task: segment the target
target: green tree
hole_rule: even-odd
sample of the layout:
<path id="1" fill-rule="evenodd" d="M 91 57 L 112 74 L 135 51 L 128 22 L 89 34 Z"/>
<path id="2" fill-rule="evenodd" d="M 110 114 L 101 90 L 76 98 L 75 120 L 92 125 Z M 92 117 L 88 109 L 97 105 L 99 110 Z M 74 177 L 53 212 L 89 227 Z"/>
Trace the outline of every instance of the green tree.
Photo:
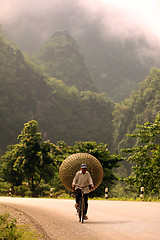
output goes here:
<path id="1" fill-rule="evenodd" d="M 160 188 L 160 179 L 159 175 L 160 171 L 160 119 L 160 115 L 159 113 L 153 123 L 149 122 L 144 123 L 144 125 L 139 125 L 138 124 L 136 133 L 135 133 L 129 136 L 137 138 L 137 146 L 133 148 L 129 149 L 124 149 L 123 152 L 128 153 L 131 155 L 128 157 L 128 161 L 130 161 L 134 163 L 133 169 L 133 173 L 127 178 L 124 180 L 130 185 L 136 187 L 138 191 L 139 190 L 141 186 L 145 187 L 145 191 L 147 194 L 156 193 L 154 194 L 159 194 Z"/>
<path id="2" fill-rule="evenodd" d="M 8 146 L 8 151 L 3 155 L 1 159 L 2 165 L 2 170 L 3 168 L 2 175 L 3 179 L 10 183 L 12 186 L 13 189 L 15 187 L 13 186 L 17 186 L 21 185 L 23 180 L 24 180 L 24 176 L 21 168 L 15 168 L 14 165 L 16 161 L 19 156 L 20 145 L 18 144 L 12 146 Z"/>
<path id="3" fill-rule="evenodd" d="M 104 175 L 103 180 L 101 184 L 96 190 L 91 193 L 91 196 L 104 196 L 104 188 L 107 187 L 111 188 L 114 183 L 115 179 L 116 181 L 117 179 L 113 171 L 115 168 L 119 167 L 119 162 L 124 159 L 122 159 L 119 155 L 111 155 L 107 147 L 108 146 L 107 144 L 92 142 L 83 141 L 77 142 L 72 146 L 67 146 L 66 142 L 60 141 L 58 142 L 57 143 L 57 147 L 59 150 L 59 154 L 56 156 L 57 166 L 59 168 L 62 162 L 69 156 L 76 153 L 88 153 L 92 155 L 98 159 L 102 165 L 104 173 Z M 68 192 L 61 183 L 60 181 L 58 172 L 57 171 L 52 182 L 52 186 L 54 187 L 54 191 L 58 191 L 62 190 Z"/>
<path id="4" fill-rule="evenodd" d="M 2 158 L 6 164 L 5 165 L 4 172 L 7 173 L 6 178 L 11 184 L 21 185 L 24 178 L 28 183 L 29 187 L 32 193 L 32 196 L 35 196 L 35 190 L 39 185 L 42 179 L 48 179 L 48 173 L 50 173 L 50 177 L 53 177 L 53 173 L 50 169 L 52 165 L 53 167 L 55 164 L 53 160 L 54 158 L 59 152 L 58 148 L 53 144 L 48 141 L 42 141 L 41 133 L 38 133 L 38 125 L 37 121 L 33 120 L 25 124 L 23 129 L 21 133 L 18 137 L 20 140 L 19 144 L 13 145 L 5 154 Z"/>

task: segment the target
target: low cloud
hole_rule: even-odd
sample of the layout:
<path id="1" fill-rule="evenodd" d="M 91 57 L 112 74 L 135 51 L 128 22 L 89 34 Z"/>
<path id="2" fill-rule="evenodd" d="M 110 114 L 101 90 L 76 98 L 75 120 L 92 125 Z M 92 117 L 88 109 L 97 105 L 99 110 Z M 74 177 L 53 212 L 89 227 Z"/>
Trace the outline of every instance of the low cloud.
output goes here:
<path id="1" fill-rule="evenodd" d="M 28 49 L 30 45 L 37 46 L 43 44 L 55 31 L 62 30 L 67 30 L 74 36 L 78 37 L 84 34 L 90 26 L 95 26 L 98 30 L 102 37 L 114 36 L 123 39 L 144 35 L 149 42 L 154 41 L 160 42 L 160 36 L 159 30 L 160 24 L 160 17 L 158 9 L 160 9 L 160 4 L 158 0 L 141 0 L 127 1 L 123 0 L 119 1 L 87 0 L 35 0 L 0 0 L 0 23 L 2 24 L 3 28 L 13 39 Z M 28 41 L 23 42 L 26 37 Z"/>

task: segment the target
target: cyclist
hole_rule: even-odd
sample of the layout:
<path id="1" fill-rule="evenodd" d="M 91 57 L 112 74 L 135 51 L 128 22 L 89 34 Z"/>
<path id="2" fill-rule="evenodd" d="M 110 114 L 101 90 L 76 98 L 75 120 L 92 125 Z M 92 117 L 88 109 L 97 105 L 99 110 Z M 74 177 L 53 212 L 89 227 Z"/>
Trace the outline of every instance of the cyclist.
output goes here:
<path id="1" fill-rule="evenodd" d="M 81 196 L 81 189 L 83 186 L 84 198 L 85 204 L 85 208 L 84 219 L 87 220 L 88 218 L 86 214 L 87 214 L 88 204 L 88 199 L 89 191 L 90 187 L 92 189 L 94 188 L 93 181 L 90 174 L 87 170 L 87 165 L 83 163 L 81 165 L 81 170 L 77 172 L 74 178 L 72 183 L 72 187 L 75 191 L 76 197 L 76 202 L 75 206 L 77 210 L 78 206 Z"/>

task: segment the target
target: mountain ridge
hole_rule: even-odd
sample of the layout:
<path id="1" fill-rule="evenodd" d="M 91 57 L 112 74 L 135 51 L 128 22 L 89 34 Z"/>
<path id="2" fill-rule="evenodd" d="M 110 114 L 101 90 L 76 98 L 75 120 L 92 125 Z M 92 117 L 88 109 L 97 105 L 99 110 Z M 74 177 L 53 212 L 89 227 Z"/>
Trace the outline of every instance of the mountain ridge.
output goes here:
<path id="1" fill-rule="evenodd" d="M 27 62 L 21 51 L 12 47 L 7 43 L 4 42 L 0 36 L 0 118 L 0 150 L 4 151 L 8 145 L 16 143 L 16 138 L 25 123 L 33 119 L 38 121 L 40 129 L 45 138 L 55 143 L 60 140 L 64 141 L 68 144 L 74 144 L 75 141 L 88 141 L 105 142 L 111 144 L 113 139 L 112 130 L 112 114 L 114 104 L 110 101 L 102 94 L 95 93 L 90 91 L 84 91 L 80 92 L 76 87 L 68 87 L 62 80 L 58 80 L 45 74 L 40 66 L 38 67 L 32 63 L 28 58 Z"/>
<path id="2" fill-rule="evenodd" d="M 96 88 L 85 65 L 83 58 L 79 51 L 79 48 L 76 42 L 67 31 L 58 31 L 43 45 L 39 51 L 35 56 L 36 57 L 34 58 L 43 63 L 45 72 L 49 74 L 50 77 L 54 77 L 58 79 L 62 80 L 69 86 L 75 86 L 81 91 L 90 91 L 97 92 Z"/>

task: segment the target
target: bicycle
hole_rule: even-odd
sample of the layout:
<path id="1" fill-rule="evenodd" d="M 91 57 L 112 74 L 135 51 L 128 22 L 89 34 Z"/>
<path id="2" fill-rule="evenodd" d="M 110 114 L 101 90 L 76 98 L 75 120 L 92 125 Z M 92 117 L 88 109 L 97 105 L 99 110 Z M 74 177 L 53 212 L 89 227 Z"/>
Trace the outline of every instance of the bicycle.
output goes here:
<path id="1" fill-rule="evenodd" d="M 84 222 L 84 218 L 85 214 L 84 215 L 85 211 L 85 204 L 84 197 L 84 193 L 83 189 L 88 186 L 83 187 L 79 187 L 78 185 L 80 192 L 81 190 L 81 195 L 78 206 L 77 211 L 79 219 L 80 220 L 78 221 L 83 223 Z"/>

